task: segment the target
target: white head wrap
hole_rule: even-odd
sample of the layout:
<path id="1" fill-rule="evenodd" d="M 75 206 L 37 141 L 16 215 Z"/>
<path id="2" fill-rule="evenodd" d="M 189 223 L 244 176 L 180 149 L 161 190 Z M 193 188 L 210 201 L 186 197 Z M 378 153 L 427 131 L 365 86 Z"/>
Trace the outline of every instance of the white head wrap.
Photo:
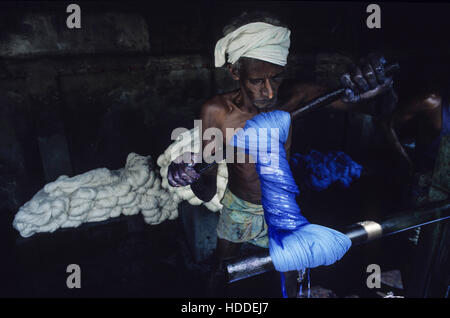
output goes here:
<path id="1" fill-rule="evenodd" d="M 228 62 L 233 64 L 242 56 L 266 61 L 278 65 L 285 66 L 287 62 L 287 57 L 289 52 L 290 40 L 290 30 L 286 28 L 272 25 L 267 23 L 259 22 L 247 24 L 228 34 L 217 42 L 215 49 L 215 66 L 220 67 L 224 65 L 226 61 L 226 53 L 228 56 Z"/>

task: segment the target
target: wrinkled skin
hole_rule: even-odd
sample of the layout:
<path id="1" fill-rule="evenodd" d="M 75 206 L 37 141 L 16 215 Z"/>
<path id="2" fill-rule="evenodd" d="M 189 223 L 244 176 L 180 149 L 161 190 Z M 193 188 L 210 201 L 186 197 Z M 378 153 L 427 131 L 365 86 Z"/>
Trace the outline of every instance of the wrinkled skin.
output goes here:
<path id="1" fill-rule="evenodd" d="M 236 91 L 214 97 L 206 102 L 202 109 L 203 131 L 210 127 L 220 127 L 226 136 L 226 128 L 244 127 L 246 120 L 261 112 L 279 109 L 293 112 L 301 105 L 327 91 L 326 88 L 311 84 L 303 83 L 298 83 L 282 86 L 285 68 L 267 62 L 246 58 L 244 65 L 240 72 L 234 71 L 229 66 L 229 72 L 234 80 L 239 81 L 240 89 Z M 392 86 L 393 82 L 392 77 L 385 76 L 384 67 L 386 60 L 381 56 L 373 54 L 361 61 L 361 67 L 354 66 L 351 72 L 342 75 L 341 80 L 342 85 L 347 88 L 345 96 L 341 100 L 331 104 L 330 108 L 359 111 L 376 116 L 391 114 L 397 100 Z M 229 181 L 230 190 L 244 200 L 259 204 L 260 200 L 259 182 L 253 164 L 248 167 L 244 164 L 231 164 L 227 166 L 231 174 Z M 199 162 L 201 158 L 194 158 L 194 154 L 188 157 L 184 154 L 184 160 L 180 157 L 173 161 L 169 167 L 168 174 L 169 185 L 176 187 L 193 184 L 200 179 L 200 175 L 194 171 L 193 165 Z M 381 109 L 370 109 L 362 102 L 380 97 L 384 99 Z M 212 198 L 216 189 L 211 181 L 212 187 L 206 197 Z M 231 137 L 227 135 L 224 139 L 224 146 Z M 290 146 L 291 139 L 290 135 L 286 146 Z M 243 186 L 251 181 L 251 185 Z M 202 178 L 205 183 L 207 178 Z M 209 142 L 205 141 L 204 146 Z"/>
<path id="2" fill-rule="evenodd" d="M 200 174 L 195 171 L 194 166 L 196 163 L 200 162 L 200 158 L 193 153 L 188 154 L 184 154 L 176 159 L 169 165 L 168 172 L 168 180 L 170 185 L 175 187 L 186 186 L 194 183 L 200 178 Z"/>
<path id="3" fill-rule="evenodd" d="M 415 172 L 414 164 L 402 145 L 396 131 L 401 131 L 402 127 L 413 121 L 418 121 L 417 130 L 410 135 L 407 134 L 403 136 L 408 139 L 414 138 L 417 144 L 426 145 L 431 143 L 440 133 L 442 126 L 442 92 L 433 89 L 421 92 L 411 91 L 410 96 L 402 96 L 402 100 L 399 104 L 399 98 L 394 90 L 392 77 L 387 77 L 384 71 L 384 67 L 387 63 L 382 56 L 372 54 L 360 62 L 364 65 L 360 68 L 353 66 L 352 72 L 341 76 L 341 84 L 348 89 L 342 101 L 353 104 L 366 99 L 371 99 L 375 101 L 376 108 L 369 110 L 379 128 L 383 131 L 388 144 L 393 150 L 399 161 L 403 161 L 406 165 L 406 178 L 410 178 Z M 399 173 L 400 182 L 404 182 L 405 174 Z"/>
<path id="4" fill-rule="evenodd" d="M 383 57 L 372 54 L 361 62 L 362 68 L 353 65 L 351 73 L 343 74 L 340 79 L 343 86 L 347 88 L 346 95 L 343 99 L 344 102 L 353 103 L 372 98 L 379 95 L 392 87 L 393 83 L 392 77 L 388 77 L 386 76 L 384 67 L 387 62 Z"/>
<path id="5" fill-rule="evenodd" d="M 259 113 L 279 109 L 291 112 L 298 109 L 307 102 L 327 92 L 329 88 L 307 83 L 283 83 L 284 67 L 258 60 L 245 58 L 239 71 L 228 68 L 233 79 L 239 82 L 240 88 L 235 91 L 216 96 L 206 101 L 202 108 L 201 113 L 203 132 L 210 127 L 215 127 L 221 129 L 223 134 L 223 148 L 228 145 L 232 135 L 227 135 L 226 128 L 243 128 L 246 121 Z M 350 74 L 345 75 L 342 81 L 348 89 L 346 95 L 343 99 L 330 104 L 330 108 L 347 111 L 353 110 L 367 113 L 374 110 L 368 110 L 364 102 L 383 95 L 392 88 L 392 79 L 385 77 L 383 67 L 385 61 L 380 58 L 369 57 L 361 67 L 355 67 Z M 197 196 L 205 201 L 210 201 L 216 192 L 216 183 L 217 167 L 213 167 L 201 176 L 194 171 L 192 165 L 197 163 L 197 158 L 186 156 L 184 160 L 180 157 L 169 166 L 168 177 L 170 185 L 176 187 L 190 184 L 192 189 Z M 261 205 L 261 192 L 259 178 L 256 172 L 255 165 L 247 160 L 245 163 L 227 163 L 228 171 L 228 189 L 243 200 Z M 224 260 L 236 256 L 241 244 L 231 242 L 218 238 L 217 249 L 217 259 L 219 264 Z M 298 284 L 296 280 L 297 272 L 288 272 L 286 276 L 286 286 L 289 297 L 296 297 Z M 213 272 L 210 286 L 215 286 L 220 272 L 218 264 L 217 270 Z M 288 158 L 291 144 L 291 130 L 285 145 Z M 207 140 L 202 142 L 204 147 L 212 141 Z M 210 293 L 215 289 L 211 287 Z"/>
<path id="6" fill-rule="evenodd" d="M 402 128 L 415 121 L 417 123 L 416 130 L 401 134 L 406 139 L 415 139 L 417 148 L 420 144 L 426 147 L 440 134 L 442 127 L 442 101 L 443 97 L 441 92 L 436 91 L 434 92 L 425 92 L 404 98 L 392 113 L 385 117 L 379 122 L 379 126 L 385 134 L 388 144 L 397 156 L 393 157 L 398 161 L 400 166 L 406 162 L 406 175 L 399 175 L 400 179 L 398 182 L 402 183 L 409 182 L 416 170 L 414 163 L 402 145 L 398 136 L 398 132 L 402 132 Z"/>

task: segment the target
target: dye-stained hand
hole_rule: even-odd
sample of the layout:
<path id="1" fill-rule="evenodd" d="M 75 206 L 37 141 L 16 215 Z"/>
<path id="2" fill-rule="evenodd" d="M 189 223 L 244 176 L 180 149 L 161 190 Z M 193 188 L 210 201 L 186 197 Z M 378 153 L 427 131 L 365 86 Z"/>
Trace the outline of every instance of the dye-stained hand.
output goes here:
<path id="1" fill-rule="evenodd" d="M 169 184 L 173 187 L 180 187 L 190 185 L 194 183 L 202 176 L 195 171 L 194 167 L 199 161 L 198 155 L 194 153 L 184 153 L 171 162 L 168 168 L 168 180 Z"/>
<path id="2" fill-rule="evenodd" d="M 341 76 L 340 81 L 344 88 L 347 88 L 344 96 L 342 100 L 347 103 L 356 103 L 382 95 L 393 88 L 393 81 L 392 77 L 387 76 L 384 68 L 387 63 L 384 57 L 378 54 L 373 53 L 361 60 L 359 66 L 354 65 L 351 69 L 351 72 Z"/>

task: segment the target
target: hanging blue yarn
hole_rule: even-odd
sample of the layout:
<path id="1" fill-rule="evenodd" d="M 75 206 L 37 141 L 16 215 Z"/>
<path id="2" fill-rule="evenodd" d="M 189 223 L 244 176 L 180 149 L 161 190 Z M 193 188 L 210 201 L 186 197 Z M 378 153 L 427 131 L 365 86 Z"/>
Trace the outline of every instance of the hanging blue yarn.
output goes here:
<path id="1" fill-rule="evenodd" d="M 308 286 L 307 284 L 308 290 L 308 298 L 310 298 L 311 294 L 311 290 L 310 281 L 311 283 L 310 276 L 310 269 L 307 269 L 307 278 Z"/>
<path id="2" fill-rule="evenodd" d="M 299 194 L 299 190 L 291 172 L 284 148 L 284 144 L 288 137 L 291 118 L 289 112 L 279 111 L 275 111 L 260 114 L 247 121 L 245 127 L 237 132 L 230 141 L 231 145 L 242 149 L 256 160 L 256 170 L 260 179 L 265 220 L 268 226 L 269 244 L 269 251 L 276 270 L 282 272 L 312 268 L 323 265 L 331 265 L 342 257 L 351 246 L 351 240 L 343 234 L 335 230 L 322 226 L 309 223 L 305 217 L 301 215 L 299 207 L 296 202 L 295 197 Z"/>
<path id="3" fill-rule="evenodd" d="M 288 295 L 286 289 L 286 285 L 285 276 L 283 272 L 280 273 L 281 282 L 281 286 L 282 294 L 283 298 L 288 298 Z"/>
<path id="4" fill-rule="evenodd" d="M 362 170 L 362 166 L 355 162 L 346 154 L 342 152 L 331 152 L 325 155 L 313 149 L 308 155 L 304 155 L 297 153 L 293 154 L 291 158 L 292 168 L 294 176 L 301 180 L 301 184 L 317 191 L 321 191 L 327 188 L 336 181 L 345 187 L 349 187 L 350 183 L 355 179 L 360 177 Z"/>
<path id="5" fill-rule="evenodd" d="M 300 285 L 298 295 L 299 298 L 302 298 L 302 288 L 304 283 L 304 279 L 305 273 L 303 272 L 299 272 L 299 275 L 303 275 L 301 276 L 303 277 L 300 283 Z M 309 275 L 310 269 L 308 269 L 306 270 L 307 276 L 307 289 L 308 295 L 307 293 L 307 298 L 310 298 L 310 273 Z"/>

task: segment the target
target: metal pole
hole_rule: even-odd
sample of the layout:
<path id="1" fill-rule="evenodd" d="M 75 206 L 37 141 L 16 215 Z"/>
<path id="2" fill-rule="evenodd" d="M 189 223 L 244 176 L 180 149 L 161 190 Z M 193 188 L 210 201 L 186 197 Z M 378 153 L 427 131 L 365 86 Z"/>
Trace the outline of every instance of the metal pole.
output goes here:
<path id="1" fill-rule="evenodd" d="M 378 222 L 372 221 L 365 221 L 356 223 L 349 226 L 342 232 L 352 240 L 352 246 L 363 244 L 386 236 L 392 235 L 417 227 L 432 223 L 438 222 L 450 218 L 450 200 L 436 202 L 417 209 L 404 211 Z M 243 258 L 234 259 L 225 263 L 228 277 L 228 283 L 230 283 L 261 274 L 275 269 L 268 251 L 265 251 L 258 254 Z"/>
<path id="2" fill-rule="evenodd" d="M 340 99 L 343 95 L 345 91 L 345 88 L 341 88 L 334 91 L 327 93 L 316 98 L 308 102 L 300 108 L 290 113 L 293 119 L 297 119 L 302 117 L 311 112 L 317 111 L 318 110 Z M 194 168 L 198 174 L 202 174 L 209 169 L 217 164 L 216 162 L 208 163 L 201 162 L 195 165 Z M 399 63 L 394 63 L 389 65 L 385 69 L 385 75 L 390 76 L 400 69 Z"/>
<path id="3" fill-rule="evenodd" d="M 297 119 L 313 111 L 317 111 L 317 110 L 334 102 L 340 99 L 343 95 L 346 89 L 345 88 L 341 88 L 336 90 L 320 96 L 309 102 L 302 107 L 292 112 L 291 113 L 292 118 Z M 400 69 L 399 63 L 394 63 L 385 67 L 385 73 L 387 76 L 391 76 Z"/>

